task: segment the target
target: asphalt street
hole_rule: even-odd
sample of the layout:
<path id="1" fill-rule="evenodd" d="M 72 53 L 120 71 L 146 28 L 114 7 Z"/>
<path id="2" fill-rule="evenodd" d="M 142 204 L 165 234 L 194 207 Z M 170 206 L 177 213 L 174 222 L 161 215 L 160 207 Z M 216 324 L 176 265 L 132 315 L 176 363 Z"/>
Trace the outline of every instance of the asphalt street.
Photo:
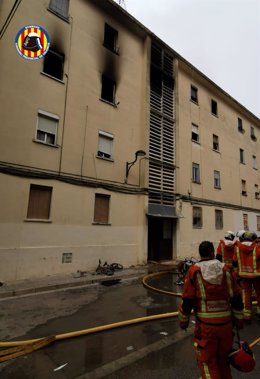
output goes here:
<path id="1" fill-rule="evenodd" d="M 0 364 L 0 379 L 92 379 L 105 378 L 109 379 L 154 378 L 198 379 L 200 375 L 193 352 L 192 340 L 193 322 L 186 332 L 179 329 L 176 317 L 172 317 L 155 321 L 151 321 L 57 342 L 31 353 Z M 55 291 L 30 294 L 0 299 L 0 316 L 1 324 L 0 341 L 24 340 L 65 333 L 152 315 L 173 312 L 177 309 L 180 299 L 175 297 L 154 292 L 144 287 L 140 278 L 126 278 L 111 285 L 105 285 L 102 281 L 80 287 L 70 288 L 63 288 Z M 257 362 L 256 368 L 252 373 L 242 374 L 237 371 L 233 370 L 233 379 L 260 379 L 260 348 L 258 344 L 254 349 Z M 255 320 L 251 325 L 247 325 L 241 333 L 241 337 L 249 342 L 260 336 L 260 323 Z M 167 276 L 163 279 L 158 279 L 158 287 L 172 290 L 174 286 L 172 276 Z M 174 291 L 180 291 L 178 286 Z"/>

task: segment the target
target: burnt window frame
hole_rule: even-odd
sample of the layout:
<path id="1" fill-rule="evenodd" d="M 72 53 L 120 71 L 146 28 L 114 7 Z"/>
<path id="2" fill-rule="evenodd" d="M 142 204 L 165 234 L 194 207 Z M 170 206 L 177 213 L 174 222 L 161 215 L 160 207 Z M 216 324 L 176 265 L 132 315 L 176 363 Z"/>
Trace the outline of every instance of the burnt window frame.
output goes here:
<path id="1" fill-rule="evenodd" d="M 44 58 L 43 63 L 42 73 L 54 79 L 59 81 L 63 81 L 64 71 L 64 67 L 65 55 L 53 49 L 49 49 L 48 53 L 46 54 Z M 56 65 L 59 59 L 60 67 L 55 68 L 55 71 L 51 71 L 53 70 L 53 59 L 57 59 L 56 63 Z M 59 71 L 60 75 L 55 75 L 56 71 Z"/>
<path id="2" fill-rule="evenodd" d="M 118 55 L 119 55 L 118 36 L 118 30 L 117 30 L 107 23 L 105 23 L 104 28 L 104 35 L 103 46 L 107 48 L 109 50 Z"/>
<path id="3" fill-rule="evenodd" d="M 117 105 L 115 104 L 116 90 L 116 81 L 103 74 L 101 80 L 101 95 L 100 100 L 101 100 L 108 103 L 113 105 L 113 106 Z M 109 96 L 105 94 L 109 93 L 107 92 L 111 92 L 111 94 Z M 105 90 L 104 86 L 108 87 Z M 112 97 L 111 95 L 112 93 Z"/>

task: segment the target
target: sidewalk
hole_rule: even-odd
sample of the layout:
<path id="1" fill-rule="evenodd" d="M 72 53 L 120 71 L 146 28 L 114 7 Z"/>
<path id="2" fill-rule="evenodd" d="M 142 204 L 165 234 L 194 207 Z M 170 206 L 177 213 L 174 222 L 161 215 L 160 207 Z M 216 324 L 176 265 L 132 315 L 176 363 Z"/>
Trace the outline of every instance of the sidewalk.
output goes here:
<path id="1" fill-rule="evenodd" d="M 111 276 L 96 274 L 93 272 L 77 272 L 69 274 L 63 274 L 48 276 L 41 278 L 35 278 L 3 283 L 3 284 L 0 288 L 0 299 L 17 296 L 47 291 L 51 291 L 64 288 L 69 288 L 103 282 L 116 281 L 125 280 L 129 278 L 141 278 L 148 274 L 149 269 L 147 265 L 142 266 L 138 266 L 121 270 L 116 272 Z"/>

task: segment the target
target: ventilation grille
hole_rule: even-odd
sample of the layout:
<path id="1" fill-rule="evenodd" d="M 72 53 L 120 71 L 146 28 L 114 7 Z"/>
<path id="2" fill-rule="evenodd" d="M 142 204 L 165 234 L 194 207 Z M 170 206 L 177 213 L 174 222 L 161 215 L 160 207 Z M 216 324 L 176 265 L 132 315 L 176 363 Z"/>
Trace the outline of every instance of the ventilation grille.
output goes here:
<path id="1" fill-rule="evenodd" d="M 149 167 L 149 202 L 154 203 L 172 205 L 174 204 L 174 182 L 175 178 L 174 167 L 175 160 L 174 155 L 175 136 L 174 129 L 174 119 L 175 113 L 174 100 L 173 57 L 168 54 L 161 48 L 153 44 L 151 52 L 151 65 L 150 120 L 149 153 L 150 160 Z"/>

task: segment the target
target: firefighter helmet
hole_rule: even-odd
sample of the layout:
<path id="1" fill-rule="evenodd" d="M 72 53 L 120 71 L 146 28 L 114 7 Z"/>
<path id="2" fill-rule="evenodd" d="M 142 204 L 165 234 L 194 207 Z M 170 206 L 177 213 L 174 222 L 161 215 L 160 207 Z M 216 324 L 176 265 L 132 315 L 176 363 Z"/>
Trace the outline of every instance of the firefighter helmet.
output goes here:
<path id="1" fill-rule="evenodd" d="M 251 372 L 254 368 L 256 363 L 255 358 L 251 349 L 247 342 L 244 342 L 240 341 L 240 348 L 234 352 L 229 356 L 229 362 L 233 367 L 242 372 Z"/>
<path id="2" fill-rule="evenodd" d="M 241 230 L 237 232 L 236 235 L 240 241 L 243 241 L 243 235 L 245 232 L 245 230 Z"/>
<path id="3" fill-rule="evenodd" d="M 249 231 L 245 231 L 242 236 L 243 240 L 246 241 L 255 241 L 257 238 L 257 236 L 255 232 Z"/>
<path id="4" fill-rule="evenodd" d="M 224 235 L 224 239 L 232 241 L 235 239 L 235 234 L 231 231 L 226 231 Z"/>

